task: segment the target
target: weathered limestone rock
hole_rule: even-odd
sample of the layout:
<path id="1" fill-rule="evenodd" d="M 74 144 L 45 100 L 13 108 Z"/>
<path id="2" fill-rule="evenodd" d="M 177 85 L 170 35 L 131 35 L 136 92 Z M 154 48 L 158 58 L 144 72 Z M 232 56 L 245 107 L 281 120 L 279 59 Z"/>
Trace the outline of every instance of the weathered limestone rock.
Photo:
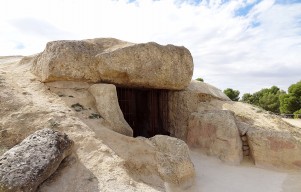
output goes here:
<path id="1" fill-rule="evenodd" d="M 65 81 L 56 81 L 54 82 L 44 83 L 48 86 L 52 88 L 67 89 L 77 89 L 75 90 L 84 89 L 88 89 L 91 85 L 89 83 L 85 82 L 81 82 Z"/>
<path id="2" fill-rule="evenodd" d="M 53 173 L 54 173 L 63 159 L 72 153 L 73 141 L 69 139 L 67 135 L 50 129 L 44 129 L 36 132 L 28 137 L 20 143 L 5 153 L 0 158 L 0 191 L 7 192 L 32 192 L 36 191 L 37 187 Z"/>
<path id="3" fill-rule="evenodd" d="M 301 136 L 294 135 L 287 131 L 268 130 L 256 129 L 252 129 L 247 132 L 248 140 L 250 148 L 250 152 L 253 158 L 256 165 L 260 166 L 271 167 L 271 166 L 279 168 L 294 169 L 301 169 Z"/>
<path id="4" fill-rule="evenodd" d="M 191 114 L 198 111 L 198 108 L 202 105 L 204 105 L 204 102 L 208 102 L 211 100 L 219 100 L 226 101 L 230 100 L 222 91 L 208 84 L 201 82 L 193 80 L 185 90 L 181 91 L 169 91 L 169 107 L 170 131 L 171 135 L 186 141 L 187 134 L 188 120 Z"/>
<path id="5" fill-rule="evenodd" d="M 230 101 L 230 99 L 219 89 L 209 84 L 195 80 L 192 80 L 187 88 L 188 91 L 195 93 L 193 94 L 198 94 L 200 98 L 201 97 L 207 95 L 207 97 L 209 97 L 214 98 L 219 100 Z"/>
<path id="6" fill-rule="evenodd" d="M 209 155 L 213 155 L 217 156 L 222 160 L 229 163 L 234 164 L 239 164 L 242 159 L 242 144 L 238 128 L 236 124 L 235 118 L 232 112 L 228 111 L 220 110 L 214 111 L 206 111 L 202 113 L 193 113 L 190 118 L 189 121 L 187 137 L 187 142 L 189 146 L 194 147 L 200 149 Z"/>
<path id="7" fill-rule="evenodd" d="M 195 175 L 194 165 L 192 163 L 189 154 L 189 149 L 186 143 L 182 140 L 162 135 L 157 135 L 149 139 L 156 147 L 156 149 L 164 155 L 158 156 L 158 160 L 160 167 L 158 171 L 162 176 L 166 182 L 178 185 L 183 188 L 191 186 L 193 182 Z"/>
<path id="8" fill-rule="evenodd" d="M 199 100 L 198 95 L 193 93 L 186 89 L 183 91 L 178 91 L 174 92 L 170 91 L 168 94 L 168 98 L 169 116 L 169 129 L 170 135 L 180 139 L 186 141 L 187 133 L 188 121 L 190 114 L 197 111 Z"/>
<path id="9" fill-rule="evenodd" d="M 62 80 L 87 81 L 90 82 L 104 82 L 116 84 L 124 86 L 148 88 L 169 89 L 181 90 L 187 87 L 191 79 L 193 71 L 193 63 L 192 56 L 187 48 L 170 45 L 164 46 L 155 43 L 135 44 L 114 39 L 91 39 L 93 40 L 71 41 L 57 41 L 49 42 L 43 52 L 33 58 L 32 72 L 39 77 L 42 82 L 46 82 Z"/>
<path id="10" fill-rule="evenodd" d="M 110 123 L 110 128 L 115 131 L 122 134 L 129 136 L 133 136 L 133 131 L 131 127 L 129 125 L 124 118 L 123 114 L 119 106 L 118 101 L 117 95 L 116 86 L 111 84 L 93 84 L 89 89 L 90 93 L 94 96 L 96 102 L 96 106 L 99 113 L 106 121 Z"/>
<path id="11" fill-rule="evenodd" d="M 130 149 L 127 145 L 118 147 L 117 154 L 121 156 L 125 160 L 125 165 L 129 171 L 135 175 L 139 175 L 140 179 L 147 183 L 153 184 L 152 182 L 159 184 L 167 183 L 184 189 L 192 185 L 195 177 L 195 170 L 193 165 L 190 159 L 189 153 L 189 149 L 186 143 L 181 140 L 167 136 L 161 135 L 157 135 L 153 137 L 148 139 L 143 137 L 138 137 L 134 139 L 129 137 L 127 138 L 131 144 L 132 147 Z M 115 141 L 115 145 L 120 143 Z M 126 139 L 123 139 L 123 144 Z"/>
<path id="12" fill-rule="evenodd" d="M 250 151 L 250 155 L 257 166 L 282 168 L 287 169 L 301 169 L 301 133 L 299 128 L 290 125 L 277 116 L 268 114 L 266 111 L 259 112 L 258 108 L 251 105 L 239 102 L 233 102 L 214 102 L 214 106 L 218 107 L 220 104 L 225 109 L 233 111 L 235 113 L 237 124 L 242 135 L 246 134 Z"/>

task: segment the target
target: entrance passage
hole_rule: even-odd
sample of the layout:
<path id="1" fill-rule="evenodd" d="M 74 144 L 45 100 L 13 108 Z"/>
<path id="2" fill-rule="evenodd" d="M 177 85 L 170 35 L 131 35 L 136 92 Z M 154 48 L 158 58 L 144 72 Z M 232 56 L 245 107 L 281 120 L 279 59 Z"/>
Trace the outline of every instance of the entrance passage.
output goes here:
<path id="1" fill-rule="evenodd" d="M 168 93 L 166 90 L 144 89 L 137 89 L 117 87 L 117 94 L 120 107 L 123 113 L 125 119 L 132 128 L 134 133 L 134 137 L 140 136 L 147 137 L 151 137 L 158 134 L 165 135 L 169 135 L 168 128 Z"/>

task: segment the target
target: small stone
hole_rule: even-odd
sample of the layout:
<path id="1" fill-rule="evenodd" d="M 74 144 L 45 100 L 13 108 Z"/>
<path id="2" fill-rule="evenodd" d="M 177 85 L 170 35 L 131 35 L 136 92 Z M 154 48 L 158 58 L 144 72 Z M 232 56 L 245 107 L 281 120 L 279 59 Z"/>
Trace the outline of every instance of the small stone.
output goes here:
<path id="1" fill-rule="evenodd" d="M 72 109 L 73 107 L 76 112 L 79 112 L 86 109 L 80 104 L 78 103 L 71 105 Z"/>
<path id="2" fill-rule="evenodd" d="M 129 185 L 134 186 L 135 186 L 133 181 L 131 179 L 129 182 Z"/>
<path id="3" fill-rule="evenodd" d="M 241 140 L 243 141 L 247 141 L 247 136 L 243 135 L 245 136 L 241 136 Z"/>

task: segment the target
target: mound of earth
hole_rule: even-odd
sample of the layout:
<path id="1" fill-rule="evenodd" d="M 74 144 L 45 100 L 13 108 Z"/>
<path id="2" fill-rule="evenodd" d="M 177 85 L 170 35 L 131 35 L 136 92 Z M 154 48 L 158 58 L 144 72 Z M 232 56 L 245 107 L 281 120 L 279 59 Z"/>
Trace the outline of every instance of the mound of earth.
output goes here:
<path id="1" fill-rule="evenodd" d="M 50 177 L 38 186 L 37 191 L 49 192 L 62 191 L 92 191 L 166 191 L 175 187 L 181 191 L 192 186 L 195 178 L 195 169 L 189 155 L 189 148 L 195 148 L 205 154 L 215 156 L 225 162 L 238 165 L 245 159 L 251 159 L 255 165 L 297 170 L 301 169 L 301 130 L 276 116 L 263 112 L 257 108 L 247 104 L 232 101 L 218 89 L 206 83 L 191 80 L 193 65 L 191 54 L 186 48 L 170 45 L 164 46 L 154 43 L 134 44 L 114 39 L 94 39 L 78 41 L 57 41 L 48 43 L 43 52 L 29 57 L 0 57 L 0 154 L 3 158 L 19 143 L 32 133 L 47 128 L 67 134 L 74 143 L 72 150 Z M 145 96 L 146 108 L 143 112 L 149 114 L 139 129 L 143 132 L 150 127 L 154 129 L 162 122 L 162 134 L 167 132 L 169 136 L 159 135 L 150 138 L 140 137 L 133 138 L 133 123 L 126 119 L 120 105 L 117 91 L 117 87 L 126 89 L 124 99 L 127 103 L 128 116 L 140 112 L 129 108 L 143 103 L 135 102 Z"/>

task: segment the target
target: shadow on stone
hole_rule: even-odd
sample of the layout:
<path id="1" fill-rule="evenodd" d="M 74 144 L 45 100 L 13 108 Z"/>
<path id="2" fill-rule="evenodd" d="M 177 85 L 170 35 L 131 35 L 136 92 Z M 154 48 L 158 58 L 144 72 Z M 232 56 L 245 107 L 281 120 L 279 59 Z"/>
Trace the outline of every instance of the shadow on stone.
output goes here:
<path id="1" fill-rule="evenodd" d="M 100 191 L 99 187 L 99 183 L 97 177 L 79 161 L 76 154 L 72 154 L 63 160 L 58 169 L 46 180 L 39 186 L 37 192 L 50 192 L 67 191 L 80 192 L 85 191 L 94 192 L 98 192 Z"/>

